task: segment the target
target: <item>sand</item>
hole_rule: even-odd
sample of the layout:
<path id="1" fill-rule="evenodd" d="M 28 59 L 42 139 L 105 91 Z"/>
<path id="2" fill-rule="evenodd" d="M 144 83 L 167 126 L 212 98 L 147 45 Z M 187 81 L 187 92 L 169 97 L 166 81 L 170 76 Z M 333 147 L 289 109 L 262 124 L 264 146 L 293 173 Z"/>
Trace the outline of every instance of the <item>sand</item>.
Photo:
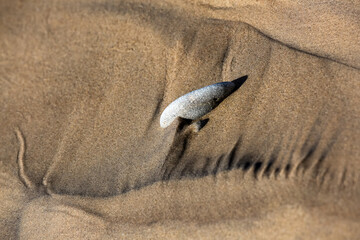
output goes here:
<path id="1" fill-rule="evenodd" d="M 3 0 L 0 6 L 0 239 L 355 239 L 360 237 L 360 21 L 360 1 L 295 1 L 145 0 L 106 1 L 66 0 L 12 1 Z M 214 83 L 240 79 L 245 81 L 238 89 L 198 122 L 178 119 L 165 129 L 159 123 L 161 112 L 175 99 L 189 92 Z"/>

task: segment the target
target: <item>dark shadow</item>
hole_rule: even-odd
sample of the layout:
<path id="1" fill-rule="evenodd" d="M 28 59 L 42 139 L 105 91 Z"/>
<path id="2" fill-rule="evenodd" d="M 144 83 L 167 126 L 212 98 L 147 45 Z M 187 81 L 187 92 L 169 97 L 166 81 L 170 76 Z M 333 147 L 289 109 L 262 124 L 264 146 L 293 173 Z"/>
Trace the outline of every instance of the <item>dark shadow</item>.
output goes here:
<path id="1" fill-rule="evenodd" d="M 205 125 L 209 122 L 209 118 L 204 119 L 195 121 L 192 125 L 194 126 L 194 131 L 196 132 L 200 131 L 204 126 L 205 128 Z"/>
<path id="2" fill-rule="evenodd" d="M 181 132 L 192 123 L 192 120 L 183 118 L 181 117 L 176 117 L 178 118 L 174 120 L 178 121 L 177 132 L 179 133 Z"/>
<path id="3" fill-rule="evenodd" d="M 254 174 L 254 176 L 257 180 L 257 178 L 262 166 L 263 166 L 263 162 L 259 161 L 257 162 L 256 163 L 255 161 L 253 170 Z"/>
<path id="4" fill-rule="evenodd" d="M 205 127 L 205 125 L 209 122 L 209 118 L 205 118 L 207 119 L 203 119 L 199 121 L 199 127 L 200 129 L 204 127 Z"/>

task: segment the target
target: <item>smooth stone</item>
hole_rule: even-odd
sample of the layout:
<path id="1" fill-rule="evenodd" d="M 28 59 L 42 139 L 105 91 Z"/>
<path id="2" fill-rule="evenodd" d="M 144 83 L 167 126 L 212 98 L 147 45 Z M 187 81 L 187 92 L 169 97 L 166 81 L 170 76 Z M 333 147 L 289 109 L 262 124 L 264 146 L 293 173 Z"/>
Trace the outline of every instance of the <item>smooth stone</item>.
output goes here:
<path id="1" fill-rule="evenodd" d="M 220 82 L 195 90 L 180 97 L 175 100 L 167 106 L 161 115 L 160 120 L 160 125 L 163 129 L 167 127 L 178 117 L 193 120 L 197 119 L 205 115 L 215 108 L 219 103 L 232 93 L 236 86 L 233 82 Z"/>

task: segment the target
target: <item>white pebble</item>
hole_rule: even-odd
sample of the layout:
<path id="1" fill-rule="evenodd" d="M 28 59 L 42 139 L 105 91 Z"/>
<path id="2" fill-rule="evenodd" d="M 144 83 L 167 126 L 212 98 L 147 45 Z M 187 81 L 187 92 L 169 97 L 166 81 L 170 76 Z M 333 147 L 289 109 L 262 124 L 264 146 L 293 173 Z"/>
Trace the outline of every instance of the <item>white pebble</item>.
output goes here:
<path id="1" fill-rule="evenodd" d="M 178 117 L 193 120 L 200 118 L 208 113 L 213 109 L 223 100 L 232 93 L 236 86 L 233 82 L 222 82 L 214 84 L 193 91 L 182 96 L 175 100 L 167 106 L 161 115 L 160 120 L 160 125 L 163 129 L 167 127 Z"/>

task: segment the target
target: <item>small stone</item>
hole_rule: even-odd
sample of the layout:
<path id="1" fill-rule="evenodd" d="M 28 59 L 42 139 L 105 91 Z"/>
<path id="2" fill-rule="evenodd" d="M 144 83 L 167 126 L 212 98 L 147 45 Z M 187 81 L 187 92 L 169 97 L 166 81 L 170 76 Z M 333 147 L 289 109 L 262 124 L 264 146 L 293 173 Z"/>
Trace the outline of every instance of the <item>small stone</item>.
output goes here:
<path id="1" fill-rule="evenodd" d="M 165 109 L 161 115 L 160 120 L 160 125 L 163 129 L 167 127 L 178 117 L 186 119 L 195 120 L 205 115 L 215 108 L 216 106 L 228 96 L 236 89 L 236 85 L 232 82 L 221 82 L 219 83 L 213 84 L 193 91 L 182 96 L 177 99 L 168 105 Z"/>

